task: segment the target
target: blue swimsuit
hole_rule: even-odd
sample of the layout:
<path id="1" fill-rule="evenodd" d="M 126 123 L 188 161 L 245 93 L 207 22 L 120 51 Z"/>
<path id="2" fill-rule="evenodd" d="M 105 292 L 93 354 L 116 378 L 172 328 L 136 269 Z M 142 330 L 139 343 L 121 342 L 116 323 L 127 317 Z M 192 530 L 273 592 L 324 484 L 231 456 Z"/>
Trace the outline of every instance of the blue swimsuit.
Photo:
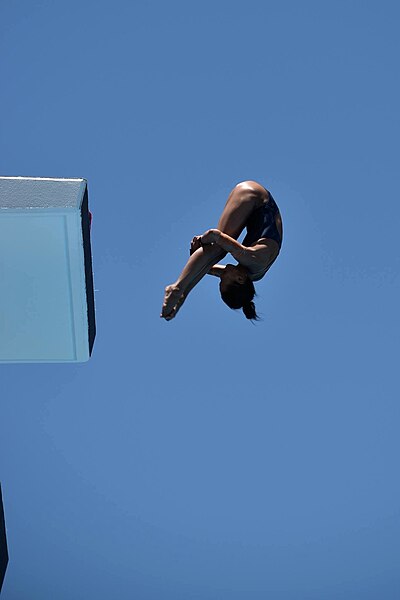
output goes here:
<path id="1" fill-rule="evenodd" d="M 279 251 L 282 244 L 282 238 L 275 223 L 275 216 L 280 214 L 278 207 L 270 192 L 268 201 L 258 208 L 252 213 L 246 225 L 247 232 L 242 244 L 248 247 L 250 246 L 262 238 L 274 239 L 279 245 Z M 276 257 L 261 271 L 251 275 L 251 279 L 254 281 L 261 279 L 272 265 L 276 258 Z"/>
<path id="2" fill-rule="evenodd" d="M 276 240 L 280 248 L 282 244 L 282 239 L 277 228 L 275 221 L 275 216 L 280 214 L 278 207 L 271 194 L 269 194 L 269 200 L 252 213 L 246 225 L 247 233 L 243 241 L 243 245 L 248 247 L 255 243 L 258 239 L 265 238 Z"/>

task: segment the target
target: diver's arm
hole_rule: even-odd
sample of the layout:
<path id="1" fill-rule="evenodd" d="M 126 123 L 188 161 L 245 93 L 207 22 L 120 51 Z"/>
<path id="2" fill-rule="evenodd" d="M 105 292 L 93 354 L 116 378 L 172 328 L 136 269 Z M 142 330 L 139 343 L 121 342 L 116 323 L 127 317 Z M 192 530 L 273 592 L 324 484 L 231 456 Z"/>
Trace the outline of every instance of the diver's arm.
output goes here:
<path id="1" fill-rule="evenodd" d="M 245 266 L 248 266 L 254 262 L 254 249 L 244 246 L 234 238 L 216 229 L 211 229 L 201 236 L 201 243 L 205 245 L 207 244 L 218 245 L 224 252 L 229 253 L 241 264 Z"/>
<path id="2" fill-rule="evenodd" d="M 225 268 L 225 265 L 217 265 L 219 264 L 215 265 L 208 271 L 209 276 L 210 275 L 212 275 L 220 278 Z"/>
<path id="3" fill-rule="evenodd" d="M 240 264 L 252 270 L 258 266 L 262 268 L 263 264 L 269 261 L 273 252 L 269 244 L 265 243 L 253 245 L 248 247 L 243 245 L 227 234 L 216 229 L 211 229 L 201 236 L 201 244 L 207 244 L 218 245 L 225 253 L 229 252 L 238 262 Z"/>
<path id="4" fill-rule="evenodd" d="M 249 249 L 241 244 L 235 239 L 217 229 L 210 229 L 203 234 L 204 235 L 194 237 L 191 243 L 191 248 L 190 253 L 192 254 L 198 249 L 203 246 L 217 245 L 226 252 L 225 253 L 229 252 L 235 258 L 238 260 L 240 259 L 235 255 L 242 256 L 249 253 Z"/>

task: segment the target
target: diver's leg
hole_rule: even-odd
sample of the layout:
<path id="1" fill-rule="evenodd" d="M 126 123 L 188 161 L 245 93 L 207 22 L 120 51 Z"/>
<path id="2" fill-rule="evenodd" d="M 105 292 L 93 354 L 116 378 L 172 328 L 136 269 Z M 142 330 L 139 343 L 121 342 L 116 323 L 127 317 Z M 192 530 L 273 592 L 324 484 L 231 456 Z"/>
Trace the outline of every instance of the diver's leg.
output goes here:
<path id="1" fill-rule="evenodd" d="M 174 317 L 186 298 L 188 294 L 193 288 L 207 273 L 212 266 L 223 258 L 227 254 L 216 244 L 210 244 L 201 247 L 192 254 L 186 264 L 182 272 L 175 283 L 166 287 L 164 301 L 162 309 L 161 316 L 168 320 Z"/>
<path id="2" fill-rule="evenodd" d="M 255 182 L 248 182 L 247 181 L 238 184 L 231 192 L 229 196 L 216 228 L 235 239 L 237 239 L 245 227 L 248 220 L 253 211 L 263 203 L 266 192 L 264 188 Z"/>

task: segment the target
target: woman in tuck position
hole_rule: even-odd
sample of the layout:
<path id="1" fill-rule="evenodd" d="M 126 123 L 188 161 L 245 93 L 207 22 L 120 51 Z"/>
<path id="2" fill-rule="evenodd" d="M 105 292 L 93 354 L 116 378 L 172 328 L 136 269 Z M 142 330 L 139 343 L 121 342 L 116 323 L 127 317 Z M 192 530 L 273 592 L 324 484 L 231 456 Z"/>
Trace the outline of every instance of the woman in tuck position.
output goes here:
<path id="1" fill-rule="evenodd" d="M 247 319 L 257 320 L 257 316 L 253 299 L 255 294 L 254 281 L 260 280 L 267 272 L 279 254 L 282 243 L 282 221 L 279 208 L 268 190 L 255 181 L 244 181 L 235 186 L 229 196 L 216 229 L 210 229 L 202 235 L 194 237 L 191 243 L 190 258 L 176 282 L 166 287 L 161 316 L 168 321 L 174 318 L 191 290 L 207 273 L 219 278 L 220 293 L 223 301 L 232 309 L 242 309 Z M 217 265 L 219 261 L 225 257 L 228 252 L 239 264 Z M 245 227 L 247 231 L 242 243 L 236 241 Z"/>

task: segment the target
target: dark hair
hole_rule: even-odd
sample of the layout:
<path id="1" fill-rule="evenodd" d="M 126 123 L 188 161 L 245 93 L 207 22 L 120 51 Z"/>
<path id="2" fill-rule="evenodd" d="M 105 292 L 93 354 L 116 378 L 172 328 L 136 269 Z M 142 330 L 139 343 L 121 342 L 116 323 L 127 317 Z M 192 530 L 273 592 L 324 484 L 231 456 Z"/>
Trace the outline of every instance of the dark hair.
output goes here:
<path id="1" fill-rule="evenodd" d="M 253 282 L 248 277 L 243 284 L 235 283 L 230 284 L 228 288 L 223 292 L 221 292 L 221 299 L 232 309 L 238 309 L 242 308 L 242 310 L 247 319 L 253 320 L 255 321 L 259 319 L 255 309 L 255 305 L 252 300 L 256 294 Z"/>

